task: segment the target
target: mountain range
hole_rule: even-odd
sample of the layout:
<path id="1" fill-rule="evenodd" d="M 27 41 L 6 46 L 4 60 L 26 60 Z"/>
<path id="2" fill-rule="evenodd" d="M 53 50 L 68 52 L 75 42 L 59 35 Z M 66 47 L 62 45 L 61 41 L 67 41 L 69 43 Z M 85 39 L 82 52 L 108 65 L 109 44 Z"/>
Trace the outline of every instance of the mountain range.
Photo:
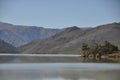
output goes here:
<path id="1" fill-rule="evenodd" d="M 56 34 L 51 37 L 44 39 L 35 40 L 29 43 L 18 48 L 22 53 L 31 53 L 35 54 L 34 53 L 38 54 L 43 53 L 62 54 L 66 53 L 64 54 L 79 54 L 81 50 L 82 43 L 86 43 L 90 45 L 94 44 L 98 43 L 96 44 L 101 44 L 105 41 L 108 41 L 115 45 L 119 47 L 120 50 L 120 23 L 109 23 L 111 24 L 106 24 L 98 26 L 94 28 L 80 28 L 75 26 L 63 29 L 62 30 L 62 31 Z"/>
<path id="2" fill-rule="evenodd" d="M 50 37 L 54 35 L 59 32 L 61 31 L 58 29 L 43 28 L 43 27 L 30 26 L 16 25 L 11 24 L 2 22 L 0 22 L 0 39 L 14 46 L 14 47 L 18 47 L 22 45 L 26 44 L 32 41 L 33 40 L 42 39 Z"/>
<path id="3" fill-rule="evenodd" d="M 17 51 L 17 49 L 11 45 L 7 43 L 2 40 L 0 40 L 0 53 L 9 53 L 7 52 L 12 53 L 16 53 Z"/>

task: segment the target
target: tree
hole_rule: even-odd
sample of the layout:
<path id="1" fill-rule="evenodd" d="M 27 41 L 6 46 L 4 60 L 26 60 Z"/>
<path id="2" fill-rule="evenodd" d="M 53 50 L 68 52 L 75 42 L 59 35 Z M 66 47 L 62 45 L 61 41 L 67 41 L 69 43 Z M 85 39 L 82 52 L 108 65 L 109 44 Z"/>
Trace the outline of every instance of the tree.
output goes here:
<path id="1" fill-rule="evenodd" d="M 114 45 L 107 41 L 105 41 L 103 45 L 104 50 L 104 54 L 110 54 L 114 52 L 114 51 L 118 51 L 118 47 Z"/>
<path id="2" fill-rule="evenodd" d="M 114 45 L 107 41 L 105 41 L 103 45 L 99 44 L 100 45 L 96 44 L 92 45 L 88 47 L 88 44 L 84 43 L 82 45 L 82 50 L 85 57 L 88 57 L 90 55 L 88 54 L 93 54 L 93 55 L 95 58 L 97 54 L 99 58 L 100 57 L 105 54 L 110 54 L 114 52 L 119 50 L 117 46 Z"/>
<path id="3" fill-rule="evenodd" d="M 88 44 L 84 43 L 82 43 L 82 50 L 85 57 L 88 57 L 89 53 L 89 49 Z"/>
<path id="4" fill-rule="evenodd" d="M 89 49 L 91 55 L 92 53 L 95 58 L 96 56 L 96 55 L 98 52 L 98 44 L 96 44 L 98 43 L 94 44 L 90 46 L 90 51 Z"/>

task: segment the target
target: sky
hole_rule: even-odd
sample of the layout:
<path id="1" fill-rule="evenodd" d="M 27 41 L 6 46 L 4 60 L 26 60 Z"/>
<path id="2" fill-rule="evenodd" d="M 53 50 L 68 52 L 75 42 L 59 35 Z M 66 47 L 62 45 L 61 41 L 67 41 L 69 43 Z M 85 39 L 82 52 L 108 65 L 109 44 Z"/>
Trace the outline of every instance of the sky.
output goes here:
<path id="1" fill-rule="evenodd" d="M 94 27 L 99 25 L 106 24 L 114 22 L 120 22 L 120 0 L 0 0 L 0 20 L 1 22 L 5 22 L 17 25 L 37 26 L 39 26 L 49 28 L 61 28 L 73 26 L 86 27 Z"/>

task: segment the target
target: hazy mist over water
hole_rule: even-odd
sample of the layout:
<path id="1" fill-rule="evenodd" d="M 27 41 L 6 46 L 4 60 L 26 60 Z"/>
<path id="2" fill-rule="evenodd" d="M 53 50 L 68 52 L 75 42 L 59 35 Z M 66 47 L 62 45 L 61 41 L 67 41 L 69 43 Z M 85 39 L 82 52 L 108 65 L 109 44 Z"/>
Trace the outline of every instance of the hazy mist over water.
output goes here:
<path id="1" fill-rule="evenodd" d="M 115 62 L 107 61 L 104 64 L 104 60 L 101 61 L 96 59 L 97 60 L 93 60 L 85 59 L 83 58 L 78 55 L 74 56 L 70 55 L 69 56 L 65 55 L 64 56 L 59 54 L 59 55 L 54 56 L 50 57 L 52 56 L 45 54 L 47 55 L 36 56 L 38 55 L 30 56 L 26 56 L 8 55 L 9 56 L 5 55 L 3 56 L 2 54 L 0 57 L 0 80 L 119 80 L 120 78 L 119 73 L 120 75 L 120 64 Z"/>
<path id="2" fill-rule="evenodd" d="M 29 64 L 0 64 L 0 80 L 119 80 L 120 76 L 119 78 L 120 70 L 120 64 L 106 64 L 102 63 L 104 64 L 94 63 L 34 63 L 36 64 L 31 63 Z"/>

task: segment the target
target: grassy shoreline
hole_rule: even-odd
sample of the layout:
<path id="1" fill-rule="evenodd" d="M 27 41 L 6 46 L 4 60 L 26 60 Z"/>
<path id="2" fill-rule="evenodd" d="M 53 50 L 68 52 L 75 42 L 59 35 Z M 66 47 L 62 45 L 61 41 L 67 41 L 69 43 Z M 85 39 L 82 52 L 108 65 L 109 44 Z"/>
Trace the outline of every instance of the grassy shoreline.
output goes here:
<path id="1" fill-rule="evenodd" d="M 116 62 L 120 62 L 120 51 L 116 51 L 118 52 L 115 52 L 111 54 L 103 55 L 102 58 L 107 58 L 105 59 L 111 60 Z"/>
<path id="2" fill-rule="evenodd" d="M 116 58 L 120 58 L 120 51 L 118 51 L 111 54 L 106 54 L 102 56 L 106 57 L 111 57 Z"/>

